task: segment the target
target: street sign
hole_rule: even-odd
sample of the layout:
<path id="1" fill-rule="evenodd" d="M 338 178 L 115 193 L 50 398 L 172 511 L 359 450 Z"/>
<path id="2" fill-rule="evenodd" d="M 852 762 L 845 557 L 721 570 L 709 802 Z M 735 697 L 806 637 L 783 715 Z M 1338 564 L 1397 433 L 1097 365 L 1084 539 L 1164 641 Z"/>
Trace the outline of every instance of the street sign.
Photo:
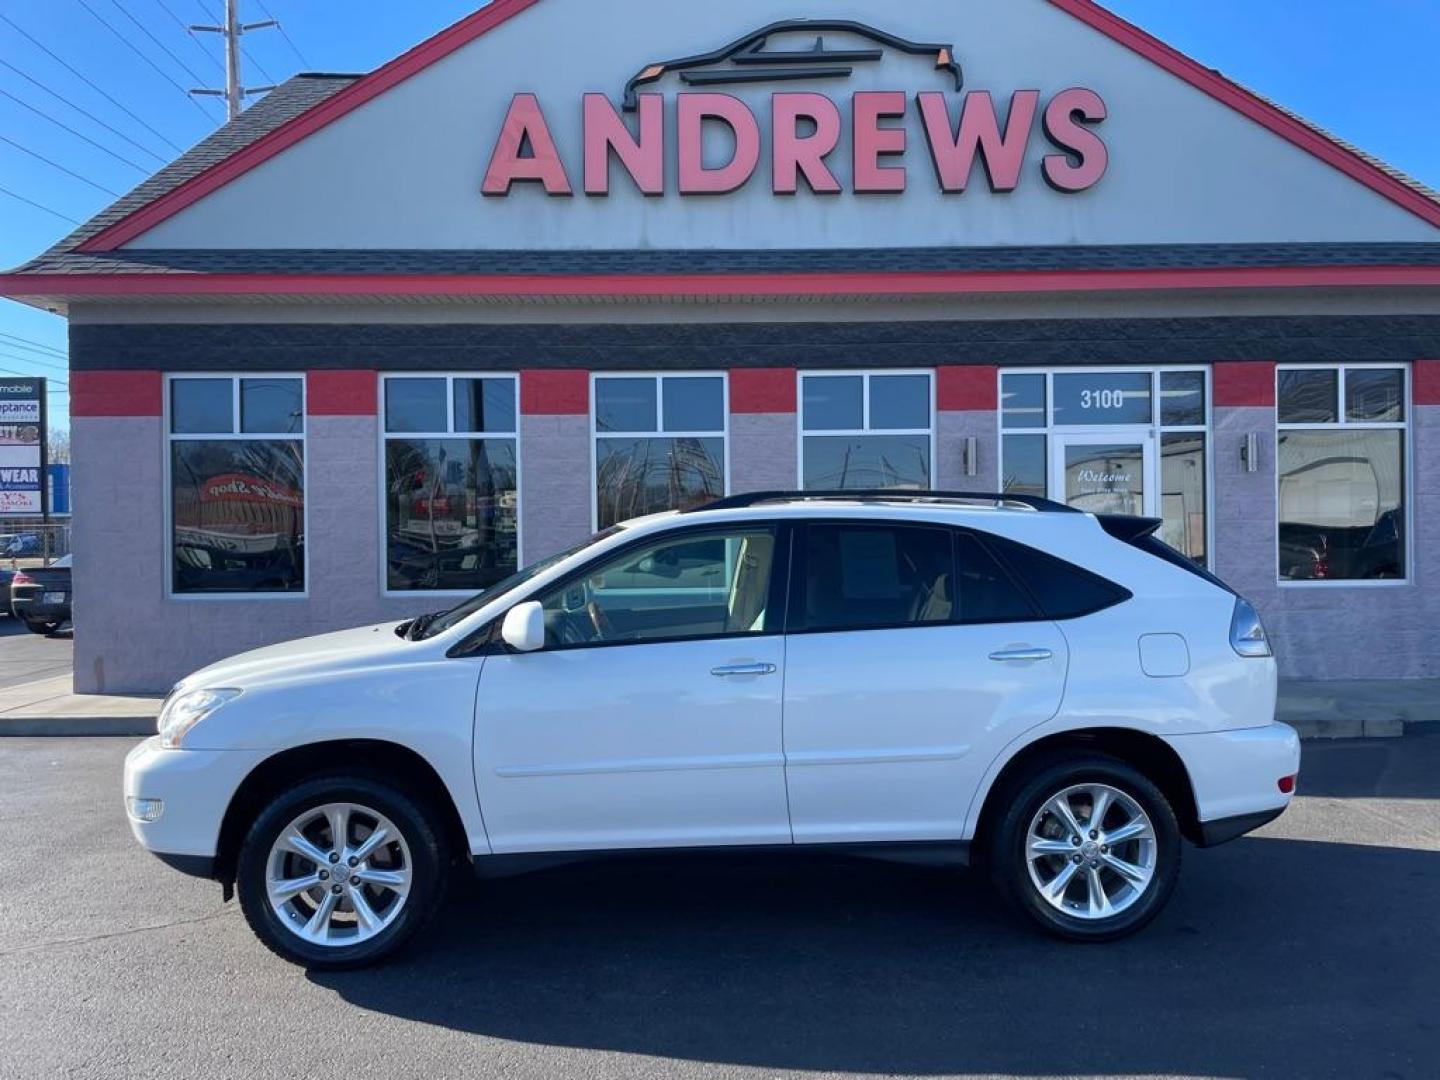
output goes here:
<path id="1" fill-rule="evenodd" d="M 46 381 L 42 378 L 8 378 L 0 381 L 0 517 L 35 516 L 44 513 L 43 457 L 46 437 L 45 424 L 45 403 Z"/>

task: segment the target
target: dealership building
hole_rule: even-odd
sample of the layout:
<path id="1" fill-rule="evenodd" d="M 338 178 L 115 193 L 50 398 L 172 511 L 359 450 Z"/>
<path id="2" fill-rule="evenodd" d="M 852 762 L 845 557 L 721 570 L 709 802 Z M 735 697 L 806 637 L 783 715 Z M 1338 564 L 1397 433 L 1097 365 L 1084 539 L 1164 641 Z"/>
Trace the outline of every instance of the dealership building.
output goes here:
<path id="1" fill-rule="evenodd" d="M 1162 517 L 1164 538 L 1258 603 L 1287 675 L 1312 678 L 1440 677 L 1440 196 L 1085 0 L 736 0 L 717 6 L 658 0 L 498 0 L 369 75 L 300 74 L 32 262 L 0 276 L 0 293 L 63 314 L 70 322 L 77 691 L 161 691 L 193 668 L 247 647 L 442 608 L 622 518 L 751 490 L 903 488 L 1035 493 L 1091 510 Z"/>

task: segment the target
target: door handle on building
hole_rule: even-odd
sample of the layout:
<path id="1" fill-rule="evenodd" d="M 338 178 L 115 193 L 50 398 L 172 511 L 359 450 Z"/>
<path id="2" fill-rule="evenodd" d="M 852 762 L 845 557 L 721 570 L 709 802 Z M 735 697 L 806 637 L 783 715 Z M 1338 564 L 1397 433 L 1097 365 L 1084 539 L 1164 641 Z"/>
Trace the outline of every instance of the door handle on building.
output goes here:
<path id="1" fill-rule="evenodd" d="M 760 663 L 746 663 L 718 666 L 712 669 L 712 675 L 719 677 L 753 676 L 774 674 L 777 670 L 777 665 L 770 663 Z"/>
<path id="2" fill-rule="evenodd" d="M 989 653 L 989 657 L 992 661 L 1005 662 L 1026 662 L 1050 660 L 1053 656 L 1053 651 L 1047 648 L 1017 648 Z"/>

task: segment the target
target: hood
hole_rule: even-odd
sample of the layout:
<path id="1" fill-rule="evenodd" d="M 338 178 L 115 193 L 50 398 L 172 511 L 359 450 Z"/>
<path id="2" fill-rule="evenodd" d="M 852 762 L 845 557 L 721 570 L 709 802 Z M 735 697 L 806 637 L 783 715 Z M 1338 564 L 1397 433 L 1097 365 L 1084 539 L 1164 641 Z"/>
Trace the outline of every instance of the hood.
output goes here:
<path id="1" fill-rule="evenodd" d="M 400 620 L 293 640 L 239 654 L 203 668 L 185 677 L 176 687 L 183 690 L 230 687 L 242 689 L 296 676 L 367 667 L 389 662 L 399 655 L 427 643 L 405 641 L 394 632 Z"/>

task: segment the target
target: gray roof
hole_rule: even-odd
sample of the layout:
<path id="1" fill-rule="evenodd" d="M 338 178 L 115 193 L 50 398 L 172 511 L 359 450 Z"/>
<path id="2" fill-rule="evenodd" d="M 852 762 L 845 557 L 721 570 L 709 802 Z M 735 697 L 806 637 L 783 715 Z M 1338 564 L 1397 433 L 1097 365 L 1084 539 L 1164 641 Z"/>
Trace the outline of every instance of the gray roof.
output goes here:
<path id="1" fill-rule="evenodd" d="M 238 249 L 126 250 L 92 255 L 62 251 L 47 253 L 24 268 L 27 273 L 225 274 L 432 275 L 574 275 L 1045 271 L 1203 269 L 1264 267 L 1440 265 L 1440 243 L 1414 243 L 1137 245 L 934 248 L 724 250 L 632 250 L 548 251 L 524 250 L 252 250 Z"/>
<path id="2" fill-rule="evenodd" d="M 236 118 L 223 126 L 82 225 L 38 257 L 14 271 L 18 273 L 74 273 L 107 272 L 105 268 L 87 266 L 90 257 L 72 252 L 75 247 L 266 135 L 362 77 L 354 74 L 299 74 L 286 81 Z M 128 267 L 116 266 L 108 270 L 123 271 Z"/>

